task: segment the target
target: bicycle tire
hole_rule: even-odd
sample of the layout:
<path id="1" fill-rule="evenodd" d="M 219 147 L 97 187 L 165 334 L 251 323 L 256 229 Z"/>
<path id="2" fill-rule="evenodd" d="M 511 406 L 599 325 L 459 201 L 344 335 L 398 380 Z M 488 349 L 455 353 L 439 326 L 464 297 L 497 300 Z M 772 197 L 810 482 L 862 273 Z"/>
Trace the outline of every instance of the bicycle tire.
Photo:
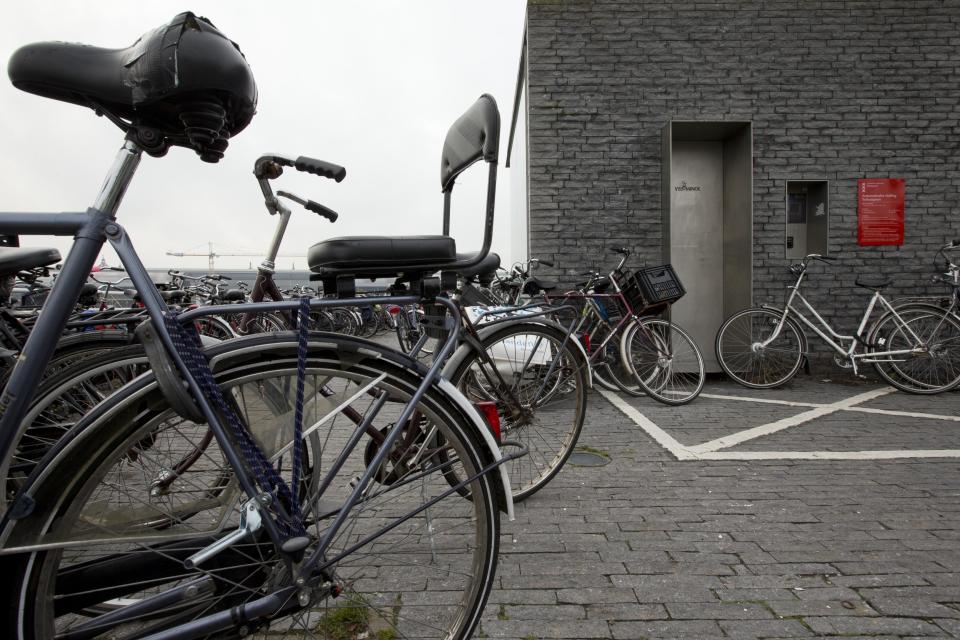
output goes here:
<path id="1" fill-rule="evenodd" d="M 725 373 L 736 382 L 746 387 L 755 389 L 772 388 L 785 384 L 797 374 L 803 362 L 805 340 L 801 328 L 788 316 L 774 345 L 758 351 L 753 347 L 770 336 L 782 316 L 781 311 L 763 308 L 749 308 L 736 313 L 728 318 L 719 329 L 716 340 L 715 349 L 718 362 Z"/>
<path id="2" fill-rule="evenodd" d="M 402 353 L 409 354 L 420 339 L 423 334 L 423 325 L 419 320 L 423 319 L 424 314 L 421 309 L 408 306 L 402 308 L 396 317 L 396 332 L 398 344 Z M 434 351 L 434 347 L 437 341 L 432 338 L 427 338 L 426 342 L 418 354 L 418 358 L 424 358 L 432 355 Z M 416 314 L 418 318 L 418 327 L 415 330 L 408 314 Z"/>
<path id="3" fill-rule="evenodd" d="M 220 341 L 224 341 L 232 339 L 238 336 L 237 332 L 233 328 L 225 319 L 217 316 L 210 315 L 201 317 L 194 321 L 194 326 L 200 334 Z"/>
<path id="4" fill-rule="evenodd" d="M 174 419 L 148 376 L 130 385 L 91 412 L 52 453 L 31 489 L 41 508 L 8 531 L 7 548 L 16 548 L 18 539 L 43 539 L 58 546 L 42 550 L 28 549 L 7 558 L 5 637 L 39 640 L 86 625 L 88 629 L 104 616 L 93 605 L 109 600 L 111 616 L 127 606 L 142 606 L 164 588 L 193 584 L 199 592 L 136 620 L 137 631 L 154 633 L 206 613 L 231 610 L 290 580 L 288 571 L 261 537 L 244 540 L 199 569 L 185 570 L 181 558 L 211 541 L 210 531 L 232 531 L 239 496 L 195 512 L 208 487 L 202 479 L 215 473 L 222 458 L 209 451 L 209 465 L 179 484 L 176 503 L 171 499 L 163 508 L 135 499 L 127 510 L 109 491 L 146 499 L 145 487 L 133 487 L 138 477 L 151 478 L 150 463 L 161 467 L 165 448 L 182 444 L 185 430 L 207 427 Z M 470 500 L 451 491 L 446 476 L 427 454 L 397 485 L 370 485 L 326 556 L 336 560 L 326 575 L 343 591 L 271 622 L 270 635 L 292 632 L 298 637 L 331 637 L 331 627 L 349 621 L 351 634 L 384 632 L 384 637 L 434 636 L 442 623 L 447 637 L 468 638 L 475 627 L 494 579 L 499 533 L 497 473 L 484 473 L 466 485 Z M 397 412 L 421 381 L 416 363 L 369 343 L 328 335 L 312 336 L 307 365 L 308 390 L 337 378 L 345 383 L 340 395 L 374 384 L 372 391 L 389 395 L 384 411 Z M 288 333 L 250 336 L 216 346 L 218 383 L 227 388 L 268 454 L 288 438 L 275 427 L 249 421 L 256 414 L 255 396 L 242 392 L 268 384 L 291 394 L 296 373 L 296 336 Z M 439 435 L 460 476 L 470 478 L 492 460 L 482 443 L 475 423 L 441 385 L 432 385 L 417 408 Z M 366 447 L 357 443 L 324 497 L 308 500 L 311 542 L 320 536 L 342 502 L 328 502 L 352 491 L 348 481 Z M 333 459 L 349 439 L 351 428 L 338 432 L 335 417 L 326 429 L 324 455 Z M 257 627 L 236 619 L 231 634 L 258 631 Z M 371 407 L 369 394 L 360 393 L 357 407 Z M 159 512 L 167 519 L 163 528 L 150 525 Z M 367 539 L 361 525 L 373 528 L 377 538 Z M 125 484 L 100 482 L 124 474 Z M 331 468 L 325 462 L 313 461 L 312 470 Z M 95 535 L 111 541 L 106 547 L 94 540 Z M 82 569 L 83 581 L 70 581 Z M 430 590 L 443 589 L 443 599 Z"/>
<path id="5" fill-rule="evenodd" d="M 42 381 L 19 427 L 18 434 L 13 438 L 12 457 L 0 462 L 0 479 L 3 483 L 4 491 L 0 493 L 0 513 L 5 512 L 7 504 L 38 463 L 63 435 L 84 415 L 102 400 L 148 369 L 142 345 L 134 344 L 95 353 L 73 362 Z"/>
<path id="6" fill-rule="evenodd" d="M 619 381 L 615 373 L 611 369 L 609 360 L 613 357 L 619 359 L 619 349 L 612 338 L 610 343 L 604 346 L 608 353 L 603 354 L 603 359 L 599 359 L 591 353 L 590 363 L 593 380 L 601 387 L 609 391 L 622 391 L 630 393 Z M 596 316 L 592 316 L 589 324 L 581 328 L 581 332 L 589 337 L 590 349 L 594 350 L 600 347 L 610 330 L 609 322 L 605 320 L 601 321 Z M 562 319 L 561 324 L 566 324 Z"/>
<path id="7" fill-rule="evenodd" d="M 875 323 L 868 335 L 867 341 L 873 353 L 911 349 L 918 346 L 912 335 L 923 341 L 923 353 L 887 357 L 873 362 L 874 368 L 883 379 L 897 389 L 913 394 L 928 395 L 936 394 L 951 390 L 960 386 L 960 321 L 945 310 L 931 305 L 909 304 L 895 309 L 908 327 L 904 326 L 893 312 L 888 312 Z"/>
<path id="8" fill-rule="evenodd" d="M 586 410 L 588 381 L 586 360 L 564 331 L 551 325 L 521 321 L 493 327 L 481 333 L 481 347 L 496 364 L 498 372 L 511 385 L 509 394 L 496 389 L 500 379 L 477 349 L 471 346 L 467 356 L 455 362 L 448 379 L 472 402 L 491 401 L 496 403 L 504 441 L 518 441 L 529 448 L 529 454 L 509 462 L 511 492 L 515 503 L 528 498 L 544 487 L 561 469 L 573 451 L 582 430 Z"/>
<path id="9" fill-rule="evenodd" d="M 335 327 L 335 323 L 331 315 L 327 312 L 321 309 L 316 309 L 310 311 L 310 327 L 311 331 L 326 332 L 334 332 Z"/>
<path id="10" fill-rule="evenodd" d="M 652 398 L 664 404 L 675 406 L 687 404 L 696 398 L 702 390 L 705 382 L 705 372 L 702 355 L 692 337 L 676 323 L 657 317 L 643 317 L 629 327 L 621 342 L 623 362 L 627 363 L 639 387 Z"/>

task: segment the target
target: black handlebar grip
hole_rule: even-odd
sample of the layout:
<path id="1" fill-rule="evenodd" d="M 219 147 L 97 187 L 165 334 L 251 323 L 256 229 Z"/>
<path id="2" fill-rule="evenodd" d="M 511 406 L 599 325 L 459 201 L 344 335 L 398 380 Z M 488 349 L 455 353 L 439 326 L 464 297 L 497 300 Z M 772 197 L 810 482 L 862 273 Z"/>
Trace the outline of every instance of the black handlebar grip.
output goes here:
<path id="1" fill-rule="evenodd" d="M 335 222 L 338 218 L 338 213 L 327 207 L 311 200 L 307 200 L 304 206 L 308 210 L 319 214 L 327 218 L 331 222 Z"/>
<path id="2" fill-rule="evenodd" d="M 293 166 L 298 170 L 332 179 L 339 183 L 345 178 L 346 172 L 345 168 L 335 164 L 303 156 L 299 156 Z"/>
<path id="3" fill-rule="evenodd" d="M 838 258 L 829 256 L 818 256 L 817 260 L 826 261 L 824 262 L 834 261 Z"/>
<path id="4" fill-rule="evenodd" d="M 540 259 L 539 262 L 540 264 L 545 265 L 549 267 L 553 267 L 554 263 L 551 261 Z"/>

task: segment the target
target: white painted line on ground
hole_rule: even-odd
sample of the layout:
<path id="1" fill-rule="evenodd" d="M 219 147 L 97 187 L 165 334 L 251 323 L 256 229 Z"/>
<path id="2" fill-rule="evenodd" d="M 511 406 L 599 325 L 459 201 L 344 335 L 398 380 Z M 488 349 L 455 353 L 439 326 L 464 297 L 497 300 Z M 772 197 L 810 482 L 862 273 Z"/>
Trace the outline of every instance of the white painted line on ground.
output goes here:
<path id="1" fill-rule="evenodd" d="M 634 407 L 629 404 L 617 394 L 597 386 L 593 388 L 619 410 L 645 431 L 659 444 L 669 452 L 680 460 L 688 460 L 697 458 L 687 448 L 659 427 Z"/>
<path id="2" fill-rule="evenodd" d="M 960 450 L 944 449 L 946 450 L 886 450 L 864 451 L 767 451 L 711 452 L 700 454 L 697 459 L 706 460 L 767 460 L 786 459 L 809 460 L 882 460 L 920 458 L 960 458 Z"/>
<path id="3" fill-rule="evenodd" d="M 814 408 L 831 406 L 829 404 L 787 401 L 783 400 L 718 394 L 701 393 L 699 397 L 722 400 L 728 400 L 764 404 L 771 404 L 787 406 L 808 407 Z M 849 411 L 896 416 L 953 421 L 960 421 L 960 416 L 911 412 L 854 406 L 841 408 L 840 411 Z"/>
<path id="4" fill-rule="evenodd" d="M 846 411 L 885 415 L 908 417 L 923 419 L 930 419 L 952 421 L 960 422 L 960 416 L 952 415 L 931 414 L 881 409 L 866 407 L 851 407 L 842 410 Z"/>
<path id="5" fill-rule="evenodd" d="M 759 398 L 727 395 L 703 393 L 701 393 L 699 397 L 712 399 L 740 401 L 765 404 L 774 404 L 787 406 L 806 407 L 818 407 L 829 406 L 822 403 L 815 403 L 788 401 L 776 399 Z"/>
<path id="6" fill-rule="evenodd" d="M 885 387 L 866 392 L 834 403 L 817 407 L 796 415 L 792 416 L 764 425 L 742 431 L 707 442 L 696 446 L 688 447 L 689 452 L 698 455 L 730 447 L 760 437 L 772 434 L 783 430 L 882 396 L 896 391 L 891 387 Z"/>
<path id="7" fill-rule="evenodd" d="M 856 451 L 718 451 L 723 448 L 794 426 L 821 416 L 840 411 L 851 411 L 929 419 L 960 421 L 959 416 L 917 413 L 859 407 L 854 405 L 894 392 L 893 388 L 876 389 L 829 405 L 812 405 L 813 409 L 790 418 L 728 436 L 697 446 L 686 447 L 664 431 L 637 409 L 628 403 L 618 394 L 595 387 L 600 394 L 679 460 L 735 461 L 768 460 L 843 460 L 851 461 L 942 458 L 960 458 L 960 450 L 953 449 L 933 450 L 878 450 Z M 709 398 L 762 402 L 766 399 L 749 399 L 738 396 L 721 396 L 713 394 L 700 394 Z M 788 403 L 784 401 L 766 402 L 774 404 L 794 404 L 800 406 L 808 406 L 803 403 Z"/>

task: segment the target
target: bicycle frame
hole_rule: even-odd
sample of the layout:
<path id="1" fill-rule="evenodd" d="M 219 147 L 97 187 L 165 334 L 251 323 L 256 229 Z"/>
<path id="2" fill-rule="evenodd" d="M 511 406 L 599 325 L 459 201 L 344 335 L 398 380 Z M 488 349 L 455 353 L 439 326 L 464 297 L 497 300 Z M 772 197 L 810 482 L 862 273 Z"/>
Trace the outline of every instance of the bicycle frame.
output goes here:
<path id="1" fill-rule="evenodd" d="M 788 288 L 792 291 L 788 296 L 783 309 L 763 306 L 772 310 L 779 310 L 781 315 L 777 325 L 769 338 L 759 344 L 764 348 L 775 341 L 780 334 L 791 312 L 807 327 L 817 335 L 840 356 L 849 360 L 856 374 L 858 367 L 858 360 L 867 363 L 884 361 L 875 358 L 889 358 L 915 353 L 916 349 L 875 352 L 856 353 L 858 346 L 865 343 L 863 333 L 878 303 L 895 317 L 901 329 L 905 329 L 913 341 L 922 342 L 910 326 L 887 300 L 882 295 L 879 290 L 875 290 L 864 312 L 854 335 L 844 335 L 836 332 L 826 319 L 821 316 L 813 306 L 800 292 L 800 286 L 806 274 L 805 267 L 794 285 Z M 817 324 L 805 316 L 794 304 L 797 298 L 813 317 Z"/>
<path id="2" fill-rule="evenodd" d="M 19 427 L 59 337 L 70 316 L 80 292 L 104 244 L 109 241 L 140 294 L 154 330 L 168 357 L 178 370 L 224 454 L 243 492 L 253 501 L 261 494 L 222 422 L 177 351 L 163 321 L 168 309 L 138 256 L 126 231 L 115 221 L 117 210 L 141 160 L 142 149 L 128 139 L 119 151 L 93 206 L 86 213 L 0 213 L 0 228 L 4 234 L 74 236 L 74 242 L 40 316 L 22 350 L 0 400 L 0 457 L 10 458 Z M 298 579 L 310 580 L 310 574 L 338 560 L 325 558 L 327 550 L 351 510 L 362 500 L 362 494 L 432 383 L 443 384 L 440 374 L 443 362 L 456 346 L 460 328 L 460 311 L 455 303 L 440 297 L 434 302 L 446 306 L 451 315 L 448 337 L 439 351 L 439 355 L 385 437 L 381 447 L 308 560 L 300 564 L 288 555 L 288 562 Z M 178 321 L 185 324 L 203 316 L 224 313 L 254 313 L 270 310 L 295 312 L 300 301 L 209 306 L 178 315 Z M 509 479 L 503 463 L 515 456 L 504 457 L 487 429 L 480 432 L 495 461 L 449 491 L 453 493 L 493 470 L 500 471 L 506 510 L 510 519 L 514 518 Z M 163 637 L 195 638 L 232 625 L 231 612 L 209 615 L 170 630 Z M 0 531 L 7 533 L 12 522 L 28 517 L 35 509 L 26 484 L 16 496 L 0 522 Z M 283 594 L 296 587 L 285 587 L 244 606 L 249 617 L 275 614 L 287 600 Z M 413 304 L 421 301 L 417 296 L 352 299 L 320 299 L 311 301 L 311 308 L 338 305 L 383 304 Z M 283 539 L 273 518 L 266 515 L 261 521 L 269 539 L 280 553 Z M 358 543 L 362 545 L 430 506 L 429 502 Z M 479 426 L 483 422 L 465 400 L 463 408 Z"/>
<path id="3" fill-rule="evenodd" d="M 588 355 L 588 362 L 592 367 L 598 355 L 604 353 L 607 345 L 620 331 L 623 326 L 632 320 L 637 319 L 637 315 L 622 292 L 615 276 L 625 264 L 630 254 L 623 256 L 619 264 L 608 276 L 615 289 L 616 293 L 601 293 L 569 292 L 554 298 L 563 300 L 584 299 L 587 303 L 583 308 L 580 319 L 572 332 L 577 332 L 584 326 L 591 314 L 609 327 L 609 319 L 604 316 L 597 301 L 598 298 L 610 298 L 618 300 L 619 304 L 626 310 L 616 325 L 601 342 L 598 347 L 591 346 Z M 544 294 L 545 300 L 550 303 L 550 295 Z"/>

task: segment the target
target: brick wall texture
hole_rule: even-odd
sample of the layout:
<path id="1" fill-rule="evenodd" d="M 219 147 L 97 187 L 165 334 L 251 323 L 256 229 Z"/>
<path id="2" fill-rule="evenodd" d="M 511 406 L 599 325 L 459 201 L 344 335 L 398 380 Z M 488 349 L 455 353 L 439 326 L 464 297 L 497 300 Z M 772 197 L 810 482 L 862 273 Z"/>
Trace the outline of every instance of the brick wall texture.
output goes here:
<path id="1" fill-rule="evenodd" d="M 891 296 L 942 293 L 944 288 L 930 284 L 934 251 L 949 238 L 960 237 L 960 124 L 960 0 L 780 1 L 735 2 L 530 0 L 527 11 L 529 174 L 529 234 L 532 256 L 556 259 L 555 275 L 568 284 L 582 270 L 614 264 L 607 246 L 626 243 L 638 252 L 637 262 L 659 263 L 661 252 L 661 134 L 669 120 L 741 120 L 753 122 L 754 302 L 781 301 L 790 278 L 784 256 L 786 180 L 830 180 L 830 253 L 840 259 L 835 266 L 816 265 L 803 292 L 843 329 L 852 329 L 868 297 L 854 294 L 856 274 L 892 277 Z M 865 177 L 906 179 L 906 241 L 903 247 L 858 247 L 856 180 Z"/>

